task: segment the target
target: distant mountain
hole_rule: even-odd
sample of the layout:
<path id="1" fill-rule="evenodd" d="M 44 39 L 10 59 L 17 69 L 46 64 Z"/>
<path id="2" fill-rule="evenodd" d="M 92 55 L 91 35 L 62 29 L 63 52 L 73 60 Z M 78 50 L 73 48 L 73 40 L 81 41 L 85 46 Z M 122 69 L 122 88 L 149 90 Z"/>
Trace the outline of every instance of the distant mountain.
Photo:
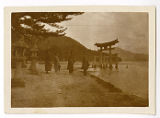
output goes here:
<path id="1" fill-rule="evenodd" d="M 100 54 L 96 51 L 95 51 L 88 49 L 77 41 L 69 37 L 64 36 L 62 37 L 51 37 L 47 38 L 47 40 L 43 41 L 45 40 L 40 41 L 38 45 L 40 50 L 39 53 L 40 58 L 42 58 L 43 59 L 47 49 L 49 49 L 51 57 L 55 54 L 58 55 L 61 60 L 67 60 L 71 52 L 73 54 L 75 59 L 77 60 L 81 60 L 84 54 L 87 55 L 88 55 L 89 59 L 92 60 L 94 55 L 98 55 L 97 56 Z M 112 52 L 114 53 L 118 53 L 119 57 L 123 60 L 121 61 L 147 61 L 148 59 L 148 55 L 144 54 L 133 53 L 122 49 L 120 48 L 114 48 L 116 49 Z"/>
<path id="2" fill-rule="evenodd" d="M 146 54 L 141 53 L 143 54 L 138 53 L 134 53 L 123 49 L 117 47 L 118 48 L 114 48 L 116 49 L 112 52 L 114 53 L 118 53 L 119 57 L 121 57 L 122 61 L 148 61 L 148 57 L 150 57 Z"/>
<path id="3" fill-rule="evenodd" d="M 81 60 L 84 54 L 90 56 L 98 52 L 94 52 L 94 51 L 88 49 L 84 46 L 75 40 L 69 37 L 64 36 L 62 37 L 50 37 L 46 39 L 48 40 L 44 40 L 40 41 L 38 45 L 40 50 L 39 52 L 40 58 L 42 58 L 43 59 L 45 54 L 47 50 L 48 49 L 50 53 L 50 54 L 52 58 L 54 54 L 58 55 L 61 60 L 67 60 L 70 54 L 74 55 L 74 58 L 77 60 Z"/>

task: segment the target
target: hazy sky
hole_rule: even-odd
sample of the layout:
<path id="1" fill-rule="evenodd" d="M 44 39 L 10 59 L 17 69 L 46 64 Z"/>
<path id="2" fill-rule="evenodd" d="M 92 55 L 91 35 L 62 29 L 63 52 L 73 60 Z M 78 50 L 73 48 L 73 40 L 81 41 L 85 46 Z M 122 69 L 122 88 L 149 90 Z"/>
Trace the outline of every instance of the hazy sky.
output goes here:
<path id="1" fill-rule="evenodd" d="M 64 32 L 68 33 L 65 35 L 68 36 L 78 41 L 85 46 L 90 49 L 96 49 L 98 48 L 94 45 L 95 43 L 104 42 L 110 41 L 116 39 L 118 36 L 119 42 L 119 44 L 115 45 L 123 49 L 125 49 L 133 52 L 142 53 L 148 53 L 148 14 L 146 13 L 133 13 L 135 12 L 130 13 L 126 12 L 127 13 L 122 13 L 104 12 L 106 13 L 98 12 L 89 12 L 78 16 L 73 17 L 73 19 L 69 21 L 66 21 L 61 23 L 62 25 L 67 27 L 68 29 Z"/>

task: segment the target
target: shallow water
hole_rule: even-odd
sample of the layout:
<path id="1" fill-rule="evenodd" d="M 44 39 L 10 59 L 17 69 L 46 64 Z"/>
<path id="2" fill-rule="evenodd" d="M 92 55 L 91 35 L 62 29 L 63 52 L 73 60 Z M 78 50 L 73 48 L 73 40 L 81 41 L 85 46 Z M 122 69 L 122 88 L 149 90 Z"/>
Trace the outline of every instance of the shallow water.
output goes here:
<path id="1" fill-rule="evenodd" d="M 99 69 L 98 70 L 94 72 L 90 72 L 90 73 L 95 75 L 104 80 L 105 81 L 109 82 L 118 88 L 119 88 L 124 92 L 128 94 L 135 95 L 140 97 L 144 99 L 148 99 L 148 63 L 146 62 L 123 62 L 119 64 L 119 69 L 117 70 L 113 68 L 113 70 L 111 71 L 107 69 L 103 70 Z"/>

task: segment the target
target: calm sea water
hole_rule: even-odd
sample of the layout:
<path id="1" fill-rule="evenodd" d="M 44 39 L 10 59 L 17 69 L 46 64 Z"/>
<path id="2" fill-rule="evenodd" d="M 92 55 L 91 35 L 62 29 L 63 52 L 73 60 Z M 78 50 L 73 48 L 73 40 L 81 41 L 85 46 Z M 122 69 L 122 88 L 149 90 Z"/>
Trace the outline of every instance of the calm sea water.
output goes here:
<path id="1" fill-rule="evenodd" d="M 101 70 L 94 72 L 90 72 L 93 74 L 94 74 L 105 81 L 109 82 L 118 88 L 119 88 L 124 92 L 128 94 L 130 94 L 138 96 L 144 99 L 148 99 L 148 62 L 122 62 L 119 64 L 119 68 L 118 71 L 115 69 L 112 70 L 114 71 L 105 70 Z"/>

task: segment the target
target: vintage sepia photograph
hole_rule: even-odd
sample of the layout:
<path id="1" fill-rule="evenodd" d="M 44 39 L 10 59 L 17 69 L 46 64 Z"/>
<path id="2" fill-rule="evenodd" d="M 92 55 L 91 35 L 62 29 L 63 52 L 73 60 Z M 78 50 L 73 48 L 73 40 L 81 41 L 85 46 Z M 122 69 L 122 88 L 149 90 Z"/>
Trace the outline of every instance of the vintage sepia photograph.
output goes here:
<path id="1" fill-rule="evenodd" d="M 10 68 L 11 72 L 10 81 L 10 104 L 11 108 L 36 108 L 77 107 L 124 107 L 133 107 L 138 108 L 149 107 L 150 96 L 149 89 L 149 78 L 155 76 L 150 76 L 149 72 L 150 54 L 150 49 L 149 28 L 149 12 L 139 12 L 135 11 L 131 12 L 126 10 L 126 12 L 116 11 L 117 12 L 105 11 L 101 12 L 83 11 L 74 10 L 70 11 L 13 11 L 10 15 L 10 39 L 11 45 L 10 56 L 11 54 L 10 63 Z"/>

